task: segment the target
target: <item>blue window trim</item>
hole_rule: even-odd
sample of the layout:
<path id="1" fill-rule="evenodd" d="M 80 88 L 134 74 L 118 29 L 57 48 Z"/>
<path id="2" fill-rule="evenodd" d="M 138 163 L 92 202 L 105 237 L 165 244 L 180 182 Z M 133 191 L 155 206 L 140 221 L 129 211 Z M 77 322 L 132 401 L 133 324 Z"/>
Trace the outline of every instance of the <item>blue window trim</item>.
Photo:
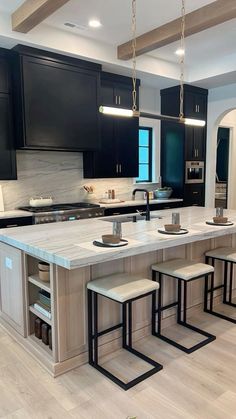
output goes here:
<path id="1" fill-rule="evenodd" d="M 140 126 L 139 128 L 139 132 L 142 130 L 148 131 L 148 146 L 140 146 L 139 144 L 139 149 L 143 147 L 144 148 L 148 148 L 148 164 L 147 162 L 148 168 L 148 178 L 146 179 L 142 179 L 136 178 L 136 183 L 147 182 L 152 182 L 152 142 L 153 132 L 153 128 L 149 127 Z M 139 164 L 141 164 L 140 161 Z"/>

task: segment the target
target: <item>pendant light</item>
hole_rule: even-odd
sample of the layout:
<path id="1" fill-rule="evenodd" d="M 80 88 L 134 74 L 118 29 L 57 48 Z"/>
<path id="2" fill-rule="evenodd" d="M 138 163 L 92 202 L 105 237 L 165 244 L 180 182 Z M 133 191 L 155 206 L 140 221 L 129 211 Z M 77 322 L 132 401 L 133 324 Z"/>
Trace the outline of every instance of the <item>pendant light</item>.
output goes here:
<path id="1" fill-rule="evenodd" d="M 149 113 L 137 110 L 136 72 L 136 0 L 132 0 L 132 81 L 133 85 L 132 96 L 132 103 L 133 101 L 132 109 L 126 109 L 113 107 L 103 106 L 99 106 L 99 112 L 106 115 L 110 115 L 120 117 L 138 117 L 155 119 L 165 121 L 178 123 L 193 126 L 204 127 L 206 123 L 205 120 L 186 118 L 183 111 L 184 99 L 184 79 L 185 57 L 185 15 L 185 0 L 181 0 L 182 2 L 181 13 L 181 29 L 180 50 L 182 50 L 182 54 L 180 56 L 180 108 L 179 117 L 175 117 L 167 115 Z"/>

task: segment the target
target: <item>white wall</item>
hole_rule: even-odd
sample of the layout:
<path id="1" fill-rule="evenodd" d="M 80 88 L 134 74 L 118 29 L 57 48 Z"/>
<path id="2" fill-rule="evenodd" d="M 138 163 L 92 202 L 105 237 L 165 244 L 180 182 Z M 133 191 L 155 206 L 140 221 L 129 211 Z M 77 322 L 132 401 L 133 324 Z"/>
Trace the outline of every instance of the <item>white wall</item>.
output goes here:
<path id="1" fill-rule="evenodd" d="M 230 138 L 229 161 L 229 165 L 228 188 L 228 208 L 231 209 L 236 209 L 236 190 L 235 186 L 236 172 L 236 167 L 235 163 L 236 155 L 236 109 L 226 114 L 220 122 L 220 126 L 230 128 Z"/>
<path id="2" fill-rule="evenodd" d="M 0 181 L 3 188 L 3 194 L 5 210 L 10 210 L 24 205 L 28 205 L 29 198 L 36 195 L 53 196 L 55 202 L 77 202 L 86 198 L 86 194 L 83 189 L 84 184 L 94 185 L 97 199 L 101 198 L 104 193 L 107 189 L 115 189 L 118 198 L 125 199 L 131 199 L 131 193 L 134 188 L 134 178 L 120 179 L 83 179 L 83 158 L 82 153 L 70 152 L 38 151 L 17 151 L 17 165 L 18 179 L 15 181 Z M 159 94 L 159 90 L 144 87 L 140 88 L 140 101 L 142 109 L 152 112 L 159 112 L 160 105 Z M 145 125 L 153 126 L 155 130 L 155 146 L 158 150 L 159 144 L 159 125 L 151 120 L 145 121 Z M 147 188 L 151 191 L 158 185 L 151 185 Z M 155 176 L 158 177 L 159 163 L 158 161 Z"/>
<path id="3" fill-rule="evenodd" d="M 215 180 L 216 158 L 217 129 L 220 122 L 225 115 L 230 111 L 236 108 L 236 83 L 230 85 L 217 88 L 209 90 L 208 107 L 208 116 L 207 139 L 207 152 L 206 175 L 206 206 L 210 207 L 214 207 Z"/>

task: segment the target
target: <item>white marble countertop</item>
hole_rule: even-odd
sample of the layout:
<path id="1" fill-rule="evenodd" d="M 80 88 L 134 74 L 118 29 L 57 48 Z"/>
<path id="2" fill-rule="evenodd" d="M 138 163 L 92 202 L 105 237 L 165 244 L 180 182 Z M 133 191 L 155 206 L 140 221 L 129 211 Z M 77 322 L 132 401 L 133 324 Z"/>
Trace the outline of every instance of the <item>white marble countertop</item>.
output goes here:
<path id="1" fill-rule="evenodd" d="M 29 217 L 33 215 L 33 214 L 27 211 L 17 210 L 12 210 L 10 211 L 1 211 L 0 214 L 0 219 L 14 218 L 21 217 Z"/>
<path id="2" fill-rule="evenodd" d="M 97 204 L 101 205 L 102 207 L 109 208 L 127 207 L 130 206 L 137 206 L 142 205 L 146 206 L 146 200 L 140 199 L 136 199 L 138 200 L 127 200 L 122 202 L 110 203 L 94 202 Z M 153 204 L 165 204 L 177 202 L 183 202 L 183 199 L 179 199 L 175 198 L 171 199 L 152 199 L 149 201 L 150 205 Z"/>
<path id="3" fill-rule="evenodd" d="M 106 218 L 73 221 L 39 225 L 34 225 L 0 230 L 0 241 L 8 244 L 20 249 L 33 256 L 69 269 L 75 268 L 126 257 L 175 246 L 225 235 L 236 233 L 236 211 L 226 210 L 225 214 L 234 222 L 234 226 L 212 226 L 205 223 L 206 220 L 211 220 L 215 213 L 215 209 L 208 209 L 201 207 L 188 207 L 179 209 L 181 220 L 181 225 L 189 230 L 189 234 L 176 236 L 159 234 L 157 230 L 165 224 L 170 223 L 172 210 L 165 210 L 153 212 L 164 217 L 161 219 L 154 219 L 151 221 L 138 221 L 136 224 L 131 222 L 122 224 L 122 229 L 123 237 L 129 241 L 128 245 L 124 247 L 114 248 L 102 248 L 93 246 L 93 240 L 100 238 L 102 234 L 112 233 L 112 223 L 104 221 Z"/>

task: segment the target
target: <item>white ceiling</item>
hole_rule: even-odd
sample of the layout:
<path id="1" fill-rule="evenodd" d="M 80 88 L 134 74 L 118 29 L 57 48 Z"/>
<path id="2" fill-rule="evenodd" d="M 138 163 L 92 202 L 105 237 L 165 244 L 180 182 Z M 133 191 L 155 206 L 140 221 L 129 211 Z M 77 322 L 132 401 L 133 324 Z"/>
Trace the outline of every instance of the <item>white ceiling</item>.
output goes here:
<path id="1" fill-rule="evenodd" d="M 80 46 L 84 42 L 89 42 L 89 47 L 94 41 L 94 51 L 103 46 L 105 53 L 109 51 L 109 60 L 105 58 L 100 59 L 101 62 L 111 69 L 113 61 L 114 66 L 120 67 L 120 72 L 126 73 L 125 69 L 130 68 L 130 62 L 118 62 L 116 58 L 116 46 L 130 39 L 131 35 L 131 0 L 71 0 L 43 23 L 26 35 L 11 32 L 10 36 L 1 32 L 0 26 L 0 47 L 1 45 L 1 36 L 7 46 L 7 39 L 11 39 L 10 45 L 18 42 L 36 45 L 41 33 L 44 40 L 43 46 L 50 49 L 52 37 L 48 36 L 48 45 L 45 37 L 46 27 L 54 31 L 54 35 L 58 37 L 58 50 L 62 44 L 63 35 L 68 47 L 68 53 L 70 53 L 69 40 L 71 36 L 71 45 L 75 45 L 76 37 L 79 41 L 76 47 L 76 53 L 79 53 Z M 236 70 L 236 52 L 235 48 L 236 30 L 236 18 L 225 23 L 192 36 L 186 39 L 186 65 L 187 81 L 204 85 L 204 87 L 214 87 L 214 85 L 232 83 L 233 75 Z M 155 83 L 155 76 L 161 75 L 165 85 L 165 77 L 169 84 L 172 77 L 175 84 L 179 68 L 174 68 L 178 63 L 178 58 L 174 53 L 180 43 L 176 42 L 138 58 L 137 65 L 145 80 L 156 86 L 159 82 L 158 77 Z M 137 0 L 137 35 L 141 34 L 166 23 L 180 16 L 181 0 Z M 2 11 L 9 14 L 25 1 L 23 0 L 0 0 L 0 16 Z M 215 0 L 186 0 L 186 13 L 190 12 L 214 1 Z M 88 28 L 88 20 L 95 17 L 101 21 L 102 27 L 98 29 Z M 64 22 L 72 22 L 82 27 L 71 29 L 64 26 Z M 99 61 L 99 56 L 94 52 L 94 58 L 91 53 L 87 58 Z M 144 75 L 147 68 L 148 77 Z M 43 47 L 40 41 L 38 46 Z M 61 47 L 62 52 L 67 50 Z"/>

